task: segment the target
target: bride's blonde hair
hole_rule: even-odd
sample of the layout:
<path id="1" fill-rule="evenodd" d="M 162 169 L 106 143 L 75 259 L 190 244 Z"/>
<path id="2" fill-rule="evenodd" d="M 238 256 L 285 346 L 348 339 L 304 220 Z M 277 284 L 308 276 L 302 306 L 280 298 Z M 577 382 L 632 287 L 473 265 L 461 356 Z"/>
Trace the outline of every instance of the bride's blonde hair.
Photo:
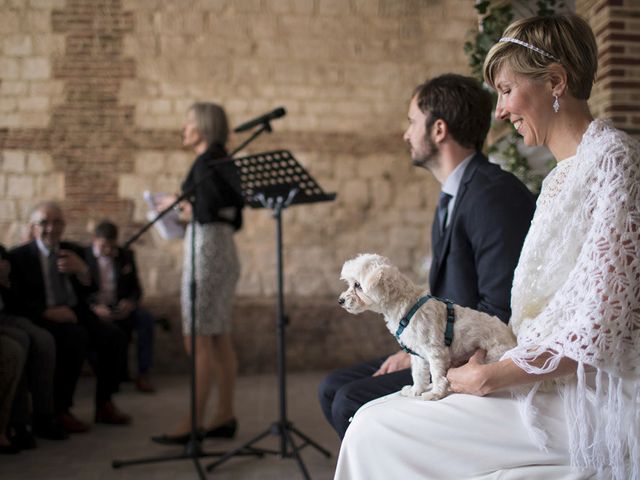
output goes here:
<path id="1" fill-rule="evenodd" d="M 534 79 L 544 79 L 548 77 L 550 65 L 560 63 L 567 73 L 569 91 L 577 99 L 588 100 L 597 73 L 597 46 L 593 32 L 585 20 L 574 13 L 539 17 L 530 17 L 513 22 L 502 34 L 507 40 L 501 40 L 491 48 L 484 62 L 484 78 L 486 83 L 495 88 L 495 80 L 500 71 L 506 67 L 514 73 Z"/>

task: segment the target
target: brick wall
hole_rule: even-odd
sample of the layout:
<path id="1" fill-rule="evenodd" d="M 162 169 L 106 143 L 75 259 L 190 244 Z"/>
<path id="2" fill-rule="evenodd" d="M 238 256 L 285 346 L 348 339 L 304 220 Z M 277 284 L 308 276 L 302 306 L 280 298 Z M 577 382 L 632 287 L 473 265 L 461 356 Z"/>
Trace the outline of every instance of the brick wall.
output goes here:
<path id="1" fill-rule="evenodd" d="M 616 126 L 640 139 L 640 3 L 636 0 L 576 0 L 576 9 L 590 24 L 595 34 L 599 49 L 599 65 L 598 78 L 594 88 L 590 104 L 595 115 L 604 118 L 610 118 Z"/>
<path id="2" fill-rule="evenodd" d="M 211 100 L 224 104 L 233 125 L 281 105 L 289 114 L 274 124 L 275 133 L 261 138 L 243 153 L 289 148 L 326 190 L 339 192 L 336 202 L 291 208 L 284 213 L 285 293 L 291 321 L 289 354 L 291 367 L 328 366 L 367 356 L 392 343 L 379 318 L 346 316 L 334 305 L 342 285 L 338 278 L 342 261 L 364 250 L 386 254 L 417 279 L 426 278 L 421 268 L 428 253 L 428 230 L 439 187 L 427 173 L 413 170 L 402 137 L 411 88 L 426 77 L 447 71 L 467 72 L 460 41 L 475 22 L 474 11 L 468 1 L 322 0 L 0 0 L 0 144 L 2 148 L 2 171 L 0 175 L 0 227 L 5 245 L 20 242 L 29 210 L 39 199 L 60 199 L 68 213 L 68 238 L 87 242 L 92 226 L 106 215 L 122 225 L 125 238 L 144 223 L 143 190 L 175 192 L 193 156 L 181 149 L 179 133 L 186 109 L 194 100 Z M 267 211 L 246 211 L 246 228 L 236 236 L 243 266 L 235 312 L 241 361 L 246 369 L 273 367 L 275 270 L 274 223 Z M 159 364 L 168 369 L 180 363 L 179 321 L 177 311 L 182 248 L 180 242 L 166 242 L 151 231 L 135 245 L 149 306 L 159 314 L 168 315 L 175 327 L 170 335 L 160 333 Z M 357 340 L 373 329 L 380 340 L 362 345 Z M 244 139 L 240 136 L 231 138 L 232 148 Z"/>
<path id="3" fill-rule="evenodd" d="M 125 239 L 144 223 L 143 190 L 175 192 L 193 156 L 180 148 L 180 129 L 186 108 L 195 100 L 210 100 L 224 104 L 233 126 L 282 104 L 289 114 L 273 123 L 275 132 L 258 140 L 243 153 L 289 148 L 326 190 L 339 193 L 336 202 L 294 207 L 284 212 L 285 299 L 290 318 L 288 355 L 290 368 L 329 367 L 365 358 L 394 345 L 377 316 L 351 317 L 336 307 L 336 297 L 343 287 L 338 277 L 342 261 L 362 251 L 384 253 L 416 280 L 426 280 L 423 267 L 429 254 L 429 228 L 439 188 L 428 172 L 413 169 L 401 137 L 406 121 L 407 104 L 413 87 L 427 77 L 448 71 L 468 73 L 461 43 L 476 21 L 472 1 L 461 0 L 0 0 L 0 220 L 1 242 L 10 245 L 20 242 L 29 210 L 38 200 L 54 198 L 62 201 L 68 216 L 68 238 L 87 242 L 93 224 L 106 216 L 121 224 Z M 236 237 L 243 267 L 235 308 L 236 338 L 244 371 L 274 368 L 274 304 L 275 284 L 274 223 L 267 211 L 247 210 L 245 228 Z M 623 110 L 627 104 L 637 105 L 637 7 L 630 2 L 577 1 L 578 11 L 586 11 L 605 48 L 600 86 L 594 91 L 593 109 L 630 130 L 638 129 L 638 111 Z M 152 230 L 135 245 L 148 304 L 157 314 L 168 316 L 174 328 L 169 334 L 159 332 L 158 369 L 184 369 L 177 309 L 182 250 L 180 241 L 165 242 Z M 245 136 L 232 136 L 230 146 L 238 145 Z"/>

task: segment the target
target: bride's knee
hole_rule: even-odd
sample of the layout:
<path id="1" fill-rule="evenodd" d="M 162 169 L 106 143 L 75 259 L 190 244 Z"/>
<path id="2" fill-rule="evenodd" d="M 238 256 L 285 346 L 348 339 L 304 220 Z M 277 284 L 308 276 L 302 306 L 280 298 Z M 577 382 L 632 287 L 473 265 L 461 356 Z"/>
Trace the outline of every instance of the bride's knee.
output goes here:
<path id="1" fill-rule="evenodd" d="M 343 443 L 359 444 L 364 441 L 369 441 L 380 424 L 378 417 L 372 409 L 364 409 L 352 417 L 343 439 Z"/>

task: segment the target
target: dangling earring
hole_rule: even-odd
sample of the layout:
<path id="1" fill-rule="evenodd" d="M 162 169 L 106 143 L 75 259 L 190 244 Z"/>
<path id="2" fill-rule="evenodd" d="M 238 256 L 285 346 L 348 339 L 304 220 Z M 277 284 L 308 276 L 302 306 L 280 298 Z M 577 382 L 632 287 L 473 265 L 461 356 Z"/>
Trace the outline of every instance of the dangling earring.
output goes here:
<path id="1" fill-rule="evenodd" d="M 558 97 L 557 95 L 554 95 L 554 101 L 552 105 L 552 107 L 555 113 L 558 113 L 560 106 L 559 102 Z"/>

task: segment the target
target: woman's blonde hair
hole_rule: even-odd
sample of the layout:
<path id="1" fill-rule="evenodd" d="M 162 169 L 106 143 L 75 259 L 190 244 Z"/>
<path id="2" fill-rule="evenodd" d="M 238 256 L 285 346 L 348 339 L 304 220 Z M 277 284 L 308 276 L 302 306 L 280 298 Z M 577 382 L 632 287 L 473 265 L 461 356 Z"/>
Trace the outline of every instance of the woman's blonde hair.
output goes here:
<path id="1" fill-rule="evenodd" d="M 574 14 L 563 14 L 542 17 L 538 16 L 515 21 L 504 31 L 503 36 L 523 42 L 542 50 L 555 58 L 551 58 L 533 49 L 511 41 L 500 41 L 491 48 L 484 62 L 484 80 L 491 86 L 495 88 L 496 77 L 504 67 L 508 67 L 512 72 L 535 79 L 546 79 L 550 71 L 549 66 L 555 63 L 561 64 L 567 73 L 568 89 L 575 98 L 585 100 L 589 98 L 597 70 L 597 46 L 593 32 L 585 20 Z"/>
<path id="2" fill-rule="evenodd" d="M 194 113 L 196 125 L 200 134 L 207 140 L 207 145 L 217 144 L 224 146 L 227 142 L 229 131 L 227 117 L 223 108 L 215 103 L 205 102 L 196 102 L 188 109 Z"/>

